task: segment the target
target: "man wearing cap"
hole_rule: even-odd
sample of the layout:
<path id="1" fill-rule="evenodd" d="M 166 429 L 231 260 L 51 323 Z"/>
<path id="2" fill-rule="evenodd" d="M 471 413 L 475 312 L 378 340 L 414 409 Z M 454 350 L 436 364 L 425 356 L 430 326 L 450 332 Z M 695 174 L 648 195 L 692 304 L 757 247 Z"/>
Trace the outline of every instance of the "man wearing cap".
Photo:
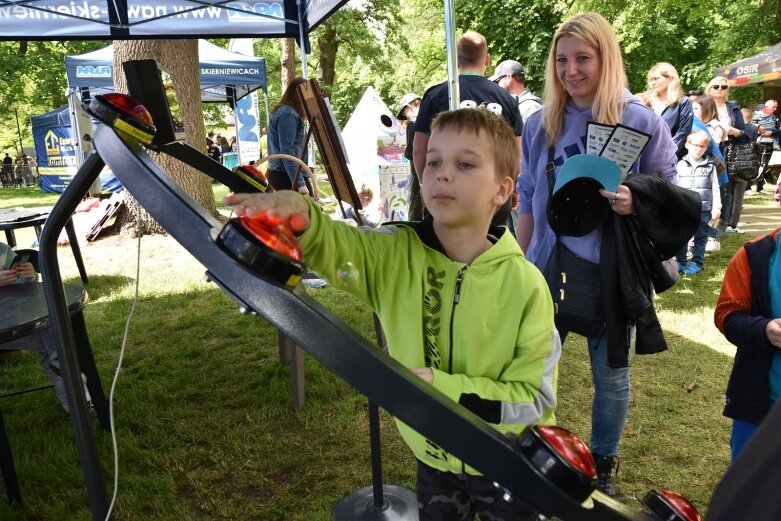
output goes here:
<path id="1" fill-rule="evenodd" d="M 473 108 L 480 107 L 489 110 L 506 121 L 513 130 L 520 148 L 520 138 L 522 131 L 522 122 L 515 98 L 484 76 L 490 60 L 486 40 L 484 36 L 474 31 L 467 31 L 458 39 L 457 46 L 458 77 L 460 100 L 459 108 Z M 428 89 L 424 95 L 414 127 L 415 134 L 413 148 L 414 167 L 420 181 L 425 166 L 427 149 L 431 131 L 430 125 L 436 115 L 449 109 L 448 82 L 446 81 Z M 511 198 L 506 206 L 499 210 L 494 219 L 494 224 L 506 225 L 510 214 Z"/>
<path id="2" fill-rule="evenodd" d="M 525 71 L 523 65 L 517 61 L 513 60 L 506 60 L 498 64 L 493 74 L 489 79 L 508 92 L 517 99 L 518 107 L 523 123 L 525 124 L 529 116 L 535 112 L 541 109 L 541 99 L 525 89 Z"/>
<path id="3" fill-rule="evenodd" d="M 409 93 L 404 95 L 399 103 L 399 111 L 396 117 L 400 121 L 408 121 L 405 126 L 406 134 L 406 146 L 404 155 L 410 162 L 411 173 L 409 199 L 409 220 L 414 221 L 419 221 L 423 219 L 423 213 L 424 207 L 420 193 L 420 186 L 413 159 L 414 124 L 417 116 L 421 101 L 421 97 L 414 93 Z"/>

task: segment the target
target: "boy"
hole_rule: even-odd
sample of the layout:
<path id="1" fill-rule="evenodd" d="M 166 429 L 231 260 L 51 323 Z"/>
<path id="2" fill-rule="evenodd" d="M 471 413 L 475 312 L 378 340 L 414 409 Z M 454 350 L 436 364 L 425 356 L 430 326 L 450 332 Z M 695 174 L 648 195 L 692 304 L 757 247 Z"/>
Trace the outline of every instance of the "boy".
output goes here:
<path id="1" fill-rule="evenodd" d="M 704 263 L 704 254 L 710 228 L 709 221 L 720 218 L 721 202 L 719 191 L 718 176 L 713 159 L 705 154 L 711 139 L 705 131 L 694 131 L 688 135 L 685 147 L 689 153 L 677 163 L 677 185 L 698 192 L 702 201 L 702 215 L 700 225 L 694 236 L 693 256 L 691 262 L 686 263 L 687 247 L 683 247 L 676 256 L 679 271 L 684 275 L 692 276 L 700 272 Z"/>
<path id="2" fill-rule="evenodd" d="M 226 199 L 238 215 L 268 212 L 283 219 L 291 217 L 309 222 L 300 239 L 308 264 L 330 281 L 363 299 L 380 318 L 391 355 L 420 377 L 504 433 L 520 433 L 527 425 L 552 423 L 560 342 L 553 324 L 552 300 L 543 277 L 525 258 L 511 234 L 504 228 L 489 227 L 492 217 L 511 195 L 519 167 L 519 147 L 508 124 L 482 109 L 463 109 L 440 114 L 433 123 L 420 190 L 430 215 L 420 222 L 381 226 L 378 231 L 349 227 L 324 217 L 313 203 L 291 191 L 274 194 L 230 194 Z M 492 482 L 400 422 L 399 431 L 418 459 L 417 493 L 421 520 L 473 520 L 476 513 L 483 520 L 535 520 L 537 515 L 515 502 L 507 502 Z M 340 282 L 335 275 L 345 263 L 351 263 L 360 275 Z"/>

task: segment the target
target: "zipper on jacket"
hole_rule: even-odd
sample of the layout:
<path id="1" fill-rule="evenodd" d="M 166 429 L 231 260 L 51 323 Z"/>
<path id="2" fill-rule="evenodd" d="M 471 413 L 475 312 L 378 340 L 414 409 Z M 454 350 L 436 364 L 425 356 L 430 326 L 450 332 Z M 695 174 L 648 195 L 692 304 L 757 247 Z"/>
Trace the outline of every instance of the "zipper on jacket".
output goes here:
<path id="1" fill-rule="evenodd" d="M 453 305 L 451 309 L 449 328 L 449 350 L 448 373 L 452 375 L 453 347 L 453 329 L 454 315 L 456 306 L 459 302 L 460 294 L 460 289 L 464 274 L 468 266 L 464 266 L 459 271 L 457 275 L 453 299 Z"/>
<path id="2" fill-rule="evenodd" d="M 452 375 L 453 349 L 453 328 L 455 309 L 460 299 L 460 290 L 461 286 L 467 266 L 463 266 L 459 271 L 457 275 L 450 317 L 449 328 L 449 350 L 448 373 Z M 462 475 L 466 475 L 465 463 L 461 459 L 461 471 Z"/>

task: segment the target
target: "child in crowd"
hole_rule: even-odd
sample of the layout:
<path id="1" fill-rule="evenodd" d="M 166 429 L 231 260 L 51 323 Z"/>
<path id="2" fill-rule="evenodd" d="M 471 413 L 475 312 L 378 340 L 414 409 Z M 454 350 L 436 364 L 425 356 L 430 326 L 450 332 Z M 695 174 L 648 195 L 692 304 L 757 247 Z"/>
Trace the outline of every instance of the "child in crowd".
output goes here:
<path id="1" fill-rule="evenodd" d="M 360 222 L 352 205 L 342 202 L 345 210 L 346 218 L 361 224 L 375 228 L 379 225 L 380 216 L 376 215 L 376 212 L 371 212 L 370 205 L 373 200 L 373 191 L 365 185 L 362 185 L 358 194 L 362 208 L 358 212 L 361 217 Z"/>
<path id="2" fill-rule="evenodd" d="M 483 109 L 463 109 L 439 114 L 432 125 L 421 186 L 423 199 L 430 213 L 423 221 L 386 225 L 375 231 L 350 227 L 324 216 L 312 200 L 288 190 L 274 194 L 230 194 L 225 200 L 241 216 L 265 212 L 283 219 L 300 217 L 308 223 L 299 238 L 308 264 L 332 283 L 359 297 L 379 316 L 392 357 L 408 367 L 424 381 L 484 419 L 501 433 L 518 434 L 529 424 L 552 424 L 560 343 L 554 324 L 550 293 L 540 272 L 525 258 L 513 236 L 504 228 L 490 226 L 492 217 L 512 194 L 520 163 L 520 152 L 512 130 L 504 121 Z M 399 422 L 399 430 L 418 460 L 417 494 L 421 521 L 440 519 L 472 521 L 477 514 L 481 519 L 536 520 L 536 515 L 518 502 L 506 502 L 500 488 L 433 442 Z M 351 262 L 360 275 L 350 280 L 339 280 L 340 265 Z M 487 306 L 497 306 L 512 313 L 486 313 Z"/>
<path id="3" fill-rule="evenodd" d="M 705 131 L 696 131 L 688 134 L 685 146 L 688 152 L 677 164 L 677 185 L 695 191 L 700 195 L 702 202 L 702 213 L 701 224 L 694 236 L 693 255 L 691 261 L 687 263 L 687 247 L 683 247 L 676 256 L 679 272 L 685 275 L 695 275 L 701 271 L 704 263 L 705 248 L 710 230 L 709 221 L 720 218 L 721 208 L 721 201 L 719 191 L 718 176 L 713 159 L 705 154 L 711 139 Z"/>
<path id="4" fill-rule="evenodd" d="M 14 340 L 0 344 L 0 351 L 15 351 L 24 350 L 37 351 L 40 356 L 41 365 L 45 373 L 53 385 L 56 395 L 65 411 L 69 411 L 63 380 L 61 376 L 59 362 L 55 344 L 50 329 L 44 329 L 33 334 Z M 38 276 L 31 261 L 27 260 L 21 262 L 17 260 L 17 252 L 6 244 L 0 242 L 0 302 L 4 297 L 3 287 L 10 285 L 37 282 Z M 88 403 L 91 399 L 85 384 L 84 390 Z M 34 255 L 38 252 L 33 252 L 29 255 Z"/>
<path id="5" fill-rule="evenodd" d="M 716 326 L 737 349 L 726 393 L 726 405 L 723 414 L 733 420 L 730 446 L 733 463 L 781 394 L 781 242 L 778 237 L 781 230 L 777 229 L 769 234 L 753 239 L 742 246 L 731 260 L 726 270 L 714 317 Z"/>

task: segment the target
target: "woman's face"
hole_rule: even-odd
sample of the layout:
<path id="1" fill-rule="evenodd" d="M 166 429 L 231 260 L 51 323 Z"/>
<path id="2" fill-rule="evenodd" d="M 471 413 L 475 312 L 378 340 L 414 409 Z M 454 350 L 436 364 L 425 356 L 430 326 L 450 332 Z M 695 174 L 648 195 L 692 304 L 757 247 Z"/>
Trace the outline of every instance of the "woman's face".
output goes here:
<path id="1" fill-rule="evenodd" d="M 656 95 L 661 96 L 666 96 L 668 86 L 671 80 L 669 77 L 663 75 L 656 71 L 652 71 L 648 77 L 648 83 L 651 88 Z"/>
<path id="2" fill-rule="evenodd" d="M 576 37 L 569 35 L 565 35 L 558 40 L 556 46 L 556 66 L 557 76 L 563 87 L 568 93 L 575 104 L 581 108 L 591 108 L 602 74 L 602 63 L 599 51 Z"/>
<path id="3" fill-rule="evenodd" d="M 712 85 L 706 94 L 710 95 L 715 101 L 726 100 L 728 92 L 728 88 L 726 80 L 718 80 Z"/>
<path id="4" fill-rule="evenodd" d="M 701 113 L 702 113 L 700 104 L 696 101 L 692 101 L 692 109 L 693 113 L 698 119 L 702 120 L 702 118 Z"/>

